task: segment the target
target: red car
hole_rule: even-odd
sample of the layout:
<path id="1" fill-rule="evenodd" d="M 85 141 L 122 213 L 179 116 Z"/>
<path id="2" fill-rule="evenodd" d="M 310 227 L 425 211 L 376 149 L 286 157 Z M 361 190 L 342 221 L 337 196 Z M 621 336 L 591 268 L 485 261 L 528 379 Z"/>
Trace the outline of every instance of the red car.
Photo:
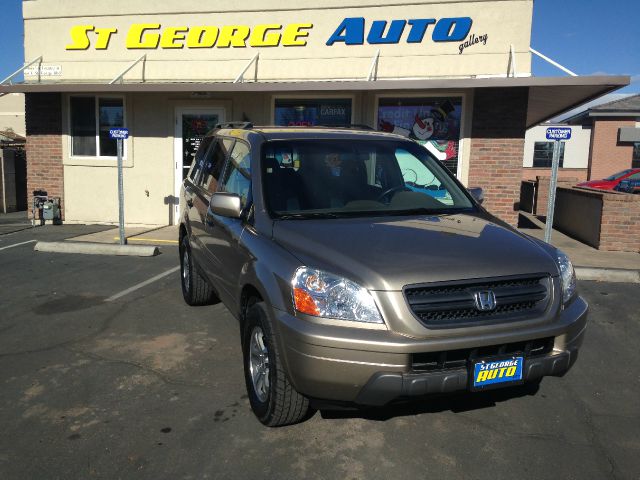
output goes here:
<path id="1" fill-rule="evenodd" d="M 627 169 L 610 176 L 604 179 L 598 180 L 593 180 L 577 184 L 576 186 L 580 187 L 584 187 L 607 190 L 614 190 L 622 180 L 626 179 L 631 176 L 636 174 L 640 174 L 640 168 L 630 168 L 632 169 Z"/>

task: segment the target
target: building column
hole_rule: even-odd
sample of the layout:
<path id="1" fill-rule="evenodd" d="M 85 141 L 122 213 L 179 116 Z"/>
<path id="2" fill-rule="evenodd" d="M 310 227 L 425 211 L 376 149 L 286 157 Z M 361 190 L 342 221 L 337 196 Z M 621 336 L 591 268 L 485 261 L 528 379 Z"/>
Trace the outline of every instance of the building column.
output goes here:
<path id="1" fill-rule="evenodd" d="M 51 197 L 60 197 L 62 218 L 64 218 L 63 202 L 64 198 L 64 188 L 62 154 L 62 108 L 61 93 L 27 93 L 25 97 L 26 142 L 27 182 L 27 187 L 29 218 L 32 216 L 33 190 L 45 190 Z"/>
<path id="2" fill-rule="evenodd" d="M 484 191 L 484 207 L 502 220 L 515 226 L 518 220 L 517 205 L 520 193 L 528 101 L 528 88 L 480 88 L 475 90 L 474 96 L 473 115 L 470 144 L 469 175 L 468 186 L 473 187 L 482 187 Z"/>

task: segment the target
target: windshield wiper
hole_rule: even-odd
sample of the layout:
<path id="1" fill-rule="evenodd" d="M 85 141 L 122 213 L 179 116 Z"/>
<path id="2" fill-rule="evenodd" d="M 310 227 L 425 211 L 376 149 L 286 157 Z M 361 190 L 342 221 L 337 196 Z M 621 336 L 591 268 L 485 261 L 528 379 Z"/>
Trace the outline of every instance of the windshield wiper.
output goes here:
<path id="1" fill-rule="evenodd" d="M 471 209 L 459 208 L 441 208 L 433 209 L 421 207 L 419 208 L 408 209 L 398 210 L 391 210 L 384 212 L 388 215 L 395 215 L 399 216 L 404 215 L 447 215 L 469 211 Z"/>
<path id="2" fill-rule="evenodd" d="M 340 218 L 340 215 L 334 213 L 324 212 L 312 212 L 308 213 L 296 213 L 279 215 L 276 219 L 283 220 L 288 220 L 293 219 L 297 220 L 312 219 L 327 219 Z"/>

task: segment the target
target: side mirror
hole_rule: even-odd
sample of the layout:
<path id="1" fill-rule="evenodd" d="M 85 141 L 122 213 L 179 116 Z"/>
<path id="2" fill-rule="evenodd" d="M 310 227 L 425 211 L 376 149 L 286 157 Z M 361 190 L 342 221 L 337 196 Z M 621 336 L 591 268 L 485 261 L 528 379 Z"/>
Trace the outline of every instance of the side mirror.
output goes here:
<path id="1" fill-rule="evenodd" d="M 235 218 L 240 218 L 242 209 L 241 200 L 240 196 L 233 193 L 222 192 L 212 193 L 210 204 L 210 208 L 213 213 L 224 217 Z"/>
<path id="2" fill-rule="evenodd" d="M 473 197 L 479 204 L 482 204 L 484 200 L 484 196 L 483 189 L 480 187 L 472 187 L 468 189 L 469 192 Z"/>

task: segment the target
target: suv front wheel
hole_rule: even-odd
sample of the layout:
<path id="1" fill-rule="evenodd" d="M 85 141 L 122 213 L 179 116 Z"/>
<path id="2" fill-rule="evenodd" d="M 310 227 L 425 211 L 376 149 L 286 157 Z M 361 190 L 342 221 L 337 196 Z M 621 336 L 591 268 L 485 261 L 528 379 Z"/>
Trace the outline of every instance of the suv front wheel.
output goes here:
<path id="1" fill-rule="evenodd" d="M 282 367 L 280 356 L 263 301 L 250 305 L 246 313 L 242 334 L 242 345 L 246 386 L 252 410 L 257 417 L 264 425 L 272 427 L 282 426 L 297 423 L 305 419 L 310 413 L 309 400 L 295 390 L 289 381 Z"/>

